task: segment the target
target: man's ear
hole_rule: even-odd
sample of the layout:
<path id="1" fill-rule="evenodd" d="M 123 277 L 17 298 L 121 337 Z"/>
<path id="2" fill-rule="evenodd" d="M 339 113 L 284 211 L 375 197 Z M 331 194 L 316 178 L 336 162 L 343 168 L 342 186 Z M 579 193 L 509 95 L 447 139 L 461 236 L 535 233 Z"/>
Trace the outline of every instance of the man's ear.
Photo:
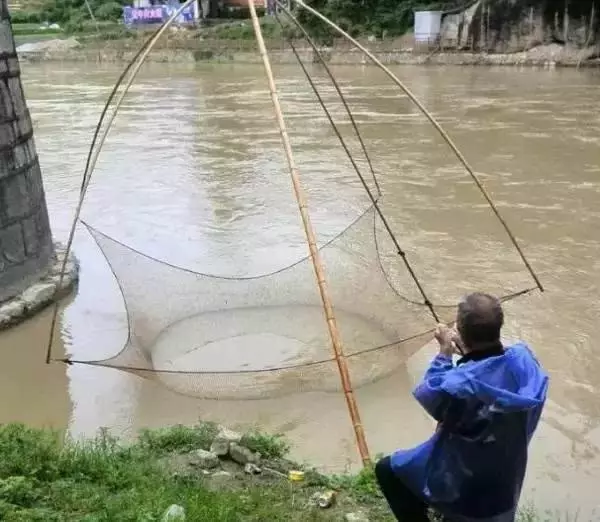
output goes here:
<path id="1" fill-rule="evenodd" d="M 455 329 L 455 335 L 453 339 L 453 342 L 457 349 L 457 354 L 461 355 L 465 355 L 466 353 L 466 348 L 462 339 L 459 333 Z"/>

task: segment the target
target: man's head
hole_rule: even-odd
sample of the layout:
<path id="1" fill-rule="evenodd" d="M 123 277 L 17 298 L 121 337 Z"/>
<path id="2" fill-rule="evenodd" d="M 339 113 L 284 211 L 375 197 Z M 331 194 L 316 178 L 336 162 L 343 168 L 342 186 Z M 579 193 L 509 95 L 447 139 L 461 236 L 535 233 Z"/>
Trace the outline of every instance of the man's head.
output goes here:
<path id="1" fill-rule="evenodd" d="M 476 292 L 468 295 L 459 303 L 457 317 L 457 329 L 465 348 L 469 351 L 479 350 L 488 348 L 500 342 L 500 334 L 504 319 L 504 315 L 500 301 L 495 297 L 488 294 Z"/>

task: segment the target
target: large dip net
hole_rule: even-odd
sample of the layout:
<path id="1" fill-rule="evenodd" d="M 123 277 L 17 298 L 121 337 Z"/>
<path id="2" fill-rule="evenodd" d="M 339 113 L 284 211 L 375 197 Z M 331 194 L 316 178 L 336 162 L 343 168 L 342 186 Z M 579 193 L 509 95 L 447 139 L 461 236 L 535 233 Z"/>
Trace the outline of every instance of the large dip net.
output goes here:
<path id="1" fill-rule="evenodd" d="M 157 380 L 176 392 L 201 398 L 222 399 L 255 399 L 308 391 L 345 391 L 355 428 L 360 425 L 351 390 L 391 374 L 430 339 L 435 323 L 453 321 L 455 295 L 446 303 L 432 303 L 386 217 L 385 204 L 366 149 L 339 87 L 323 60 L 323 64 L 347 111 L 365 157 L 359 168 L 298 54 L 298 60 L 364 188 L 367 204 L 358 217 L 334 237 L 317 245 L 301 192 L 295 192 L 309 246 L 306 255 L 269 273 L 246 276 L 201 273 L 161 261 L 103 232 L 102 228 L 80 220 L 81 208 L 100 149 L 128 89 L 151 47 L 177 16 L 178 11 L 147 42 L 121 76 L 102 113 L 83 178 L 81 195 L 68 245 L 70 249 L 77 224 L 81 225 L 94 239 L 110 267 L 121 290 L 127 315 L 128 339 L 120 351 L 108 359 L 95 360 L 54 359 L 51 351 L 58 310 L 55 306 L 47 360 L 111 367 Z M 250 1 L 255 28 L 294 185 L 298 189 L 298 177 L 258 23 Z M 422 108 L 467 169 L 509 234 L 538 288 L 542 289 L 515 240 L 468 164 L 433 118 Z M 472 287 L 496 292 L 506 301 L 533 290 L 529 286 L 508 290 L 501 284 L 493 285 L 473 275 Z M 412 100 L 412 95 L 385 67 L 381 66 Z M 284 5 L 279 7 L 297 24 L 293 14 Z M 317 58 L 321 54 L 305 32 Z M 108 117 L 109 109 L 115 98 L 114 108 Z M 312 9 L 295 0 L 302 8 Z"/>
<path id="2" fill-rule="evenodd" d="M 305 391 L 332 391 L 340 389 L 338 370 L 332 359 L 331 344 L 311 261 L 308 257 L 273 273 L 246 278 L 225 278 L 187 271 L 149 257 L 107 236 L 88 225 L 88 229 L 104 254 L 119 282 L 126 306 L 129 324 L 129 340 L 117 356 L 95 363 L 126 369 L 159 379 L 169 387 L 179 392 L 205 398 L 261 398 Z M 403 300 L 396 292 L 383 271 L 377 241 L 377 218 L 373 209 L 369 209 L 343 232 L 319 249 L 322 261 L 327 271 L 327 285 L 354 385 L 359 386 L 392 372 L 423 344 L 423 326 L 429 322 L 427 307 Z"/>

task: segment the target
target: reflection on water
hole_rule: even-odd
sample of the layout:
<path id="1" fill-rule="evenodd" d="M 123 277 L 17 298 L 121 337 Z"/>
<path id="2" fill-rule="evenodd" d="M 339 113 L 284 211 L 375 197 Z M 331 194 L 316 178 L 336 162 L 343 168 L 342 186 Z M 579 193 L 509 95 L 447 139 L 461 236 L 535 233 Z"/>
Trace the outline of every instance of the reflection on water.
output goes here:
<path id="1" fill-rule="evenodd" d="M 548 292 L 513 302 L 508 308 L 508 334 L 529 340 L 552 375 L 551 399 L 531 455 L 527 495 L 549 507 L 581 507 L 586 513 L 597 505 L 594 481 L 600 479 L 600 401 L 598 394 L 599 355 L 593 342 L 600 305 L 597 298 L 600 243 L 596 230 L 600 225 L 598 148 L 600 132 L 598 74 L 594 72 L 404 67 L 398 72 L 440 120 L 476 168 L 523 243 Z M 272 271 L 307 254 L 262 70 L 253 66 L 153 66 L 146 68 L 124 106 L 102 154 L 83 212 L 84 219 L 104 232 L 154 257 L 205 273 L 246 275 Z M 433 300 L 447 301 L 485 282 L 499 290 L 513 290 L 531 282 L 472 183 L 418 111 L 373 68 L 337 68 L 337 74 L 355 112 L 384 191 L 386 212 Z M 89 435 L 103 425 L 129 436 L 141 427 L 193 421 L 200 417 L 229 423 L 257 423 L 290 434 L 298 456 L 339 468 L 357 459 L 342 395 L 306 394 L 265 401 L 202 401 L 175 394 L 154 382 L 107 368 L 44 366 L 47 313 L 1 336 L 4 359 L 0 381 L 4 398 L 0 421 L 16 420 L 68 429 L 73 436 Z M 111 66 L 24 65 L 24 81 L 35 128 L 55 238 L 65 239 L 77 198 L 85 156 L 100 109 L 119 71 Z M 286 116 L 319 241 L 330 239 L 365 209 L 368 201 L 324 117 L 296 67 L 281 67 L 276 70 Z M 62 339 L 66 353 L 83 360 L 113 356 L 127 338 L 123 301 L 112 276 L 91 237 L 80 230 L 75 247 L 82 264 L 80 292 L 64 313 Z M 429 344 L 392 375 L 357 391 L 372 453 L 417 443 L 431 431 L 431 422 L 411 399 L 410 390 L 434 349 Z M 417 298 L 414 287 L 405 281 L 404 294 Z M 343 111 L 338 102 L 333 113 L 343 121 Z M 348 121 L 341 122 L 345 134 L 351 136 Z M 317 436 L 326 425 L 330 439 Z"/>

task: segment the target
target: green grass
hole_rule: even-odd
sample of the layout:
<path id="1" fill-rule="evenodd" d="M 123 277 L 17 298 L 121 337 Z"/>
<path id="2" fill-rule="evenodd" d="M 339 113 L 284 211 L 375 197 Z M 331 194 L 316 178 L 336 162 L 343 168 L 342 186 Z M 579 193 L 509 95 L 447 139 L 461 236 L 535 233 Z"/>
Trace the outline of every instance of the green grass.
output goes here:
<path id="1" fill-rule="evenodd" d="M 174 503 L 185 507 L 187 522 L 279 521 L 299 521 L 341 520 L 344 513 L 361 509 L 367 512 L 372 522 L 393 520 L 379 492 L 372 468 L 367 468 L 356 475 L 325 476 L 306 468 L 306 479 L 302 484 L 293 486 L 283 477 L 265 472 L 257 477 L 239 475 L 232 483 L 234 487 L 215 488 L 208 478 L 198 470 L 184 473 L 174 472 L 165 464 L 168 459 L 183 459 L 190 451 L 208 448 L 219 428 L 211 423 L 202 423 L 195 427 L 176 426 L 168 429 L 143 431 L 136 442 L 128 446 L 121 445 L 106 433 L 102 433 L 94 440 L 83 443 L 63 442 L 58 434 L 14 424 L 0 426 L 0 520 L 11 522 L 76 522 L 141 522 L 160 521 L 165 510 Z M 255 430 L 243 436 L 243 443 L 262 454 L 269 465 L 284 471 L 297 466 L 284 459 L 290 447 L 282 437 L 267 435 Z M 327 488 L 338 490 L 338 504 L 327 511 L 311 506 L 309 502 L 310 495 Z M 518 522 L 543 522 L 561 519 L 549 516 L 539 517 L 533 509 L 525 507 Z"/>
<path id="2" fill-rule="evenodd" d="M 209 450 L 212 441 L 218 433 L 218 426 L 213 423 L 203 423 L 198 426 L 192 428 L 180 425 L 172 427 L 155 430 L 142 430 L 139 436 L 138 443 L 139 449 L 155 456 L 161 456 L 165 454 L 175 452 L 182 453 L 196 449 Z"/>
<path id="3" fill-rule="evenodd" d="M 13 30 L 13 34 L 55 34 L 63 31 L 60 29 L 52 29 L 48 27 L 42 27 L 41 24 L 35 23 L 13 23 L 12 26 Z"/>
<path id="4" fill-rule="evenodd" d="M 288 443 L 281 434 L 272 435 L 263 433 L 255 429 L 247 433 L 242 437 L 241 444 L 253 451 L 260 453 L 262 457 L 269 459 L 283 458 L 288 454 L 290 447 Z"/>
<path id="5" fill-rule="evenodd" d="M 170 429 L 143 432 L 137 443 L 125 448 L 106 435 L 84 444 L 62 443 L 58 434 L 28 428 L 21 425 L 0 426 L 0 519 L 8 521 L 76 521 L 80 522 L 121 521 L 158 521 L 170 504 L 180 504 L 186 509 L 187 521 L 278 521 L 331 520 L 331 512 L 305 507 L 315 487 L 307 484 L 291 490 L 288 481 L 278 478 L 265 484 L 246 482 L 233 491 L 211 491 L 202 475 L 174 476 L 159 466 L 160 456 L 208 447 L 217 429 L 213 424 L 204 424 L 194 428 L 177 427 Z M 258 448 L 275 458 L 281 457 L 287 448 L 278 437 L 270 437 L 253 433 L 245 438 Z"/>
<path id="6" fill-rule="evenodd" d="M 98 21 L 97 25 L 91 21 L 87 20 L 77 24 L 77 31 L 69 30 L 69 25 L 55 29 L 49 27 L 45 27 L 38 23 L 12 23 L 13 34 L 16 36 L 29 36 L 50 35 L 59 36 L 67 34 L 74 34 L 78 33 L 93 34 L 99 31 L 101 34 L 124 30 L 124 25 L 117 22 L 107 21 Z"/>

